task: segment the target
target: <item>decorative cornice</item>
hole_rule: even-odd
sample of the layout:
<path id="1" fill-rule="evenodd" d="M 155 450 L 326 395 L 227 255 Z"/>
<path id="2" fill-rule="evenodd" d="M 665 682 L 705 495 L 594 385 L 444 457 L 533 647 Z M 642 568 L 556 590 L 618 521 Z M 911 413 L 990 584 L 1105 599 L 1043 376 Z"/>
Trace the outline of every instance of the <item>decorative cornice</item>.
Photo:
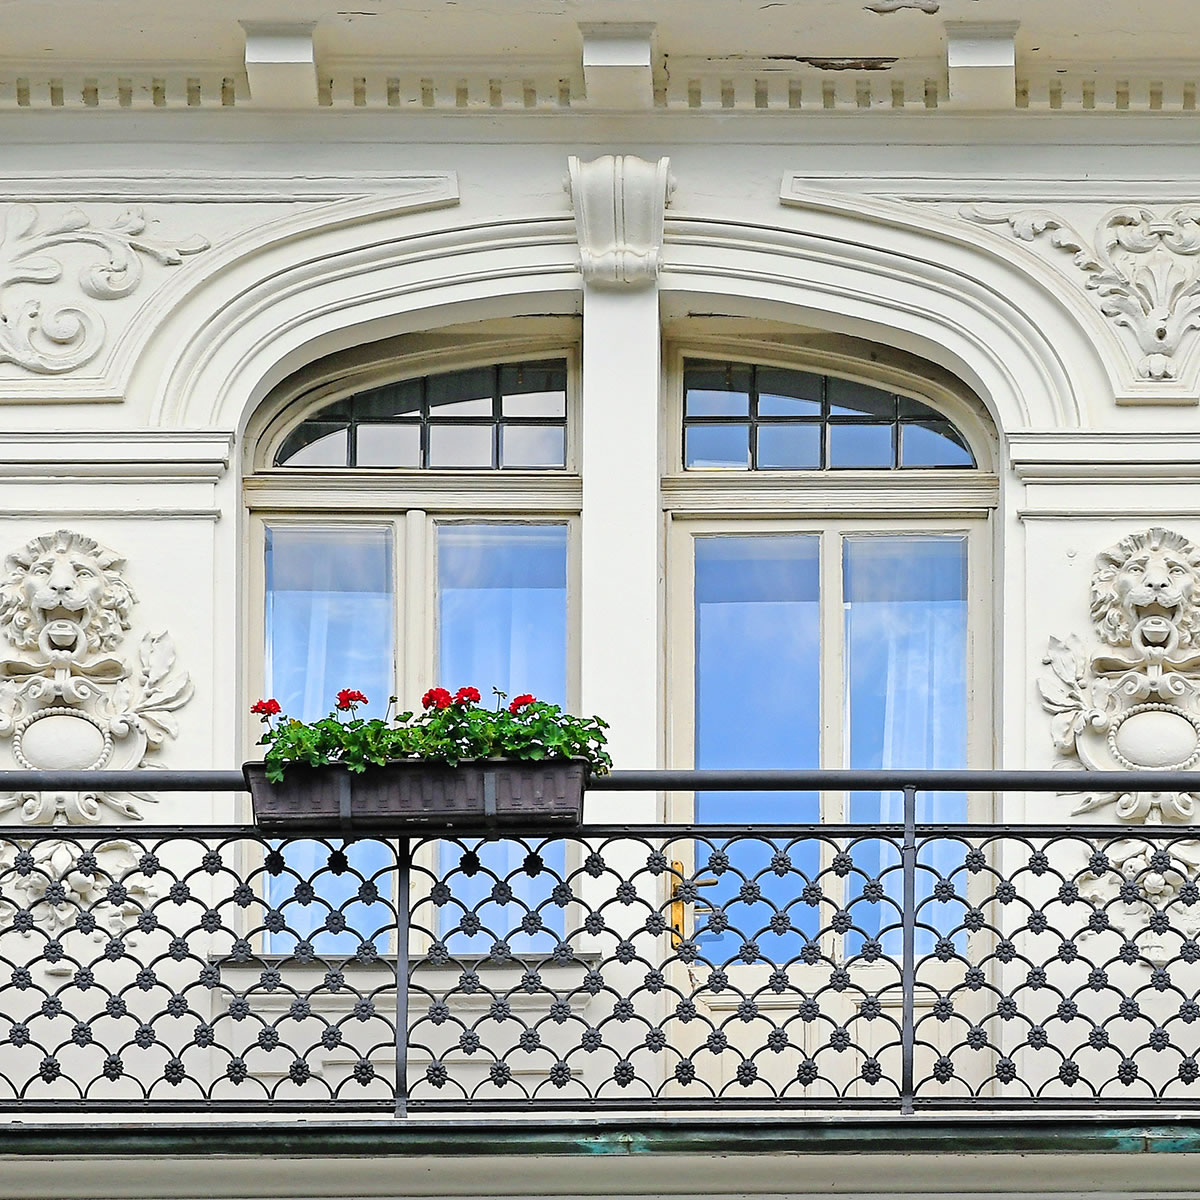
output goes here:
<path id="1" fill-rule="evenodd" d="M 651 162 L 629 155 L 606 155 L 586 163 L 572 155 L 568 160 L 570 197 L 575 213 L 582 272 L 586 283 L 602 286 L 641 286 L 655 283 L 659 272 L 664 234 L 664 212 L 673 188 L 667 157 Z"/>
<path id="2" fill-rule="evenodd" d="M 0 478 L 36 481 L 64 477 L 105 481 L 139 480 L 214 483 L 228 470 L 234 435 L 224 431 L 188 430 L 21 431 L 0 429 Z"/>

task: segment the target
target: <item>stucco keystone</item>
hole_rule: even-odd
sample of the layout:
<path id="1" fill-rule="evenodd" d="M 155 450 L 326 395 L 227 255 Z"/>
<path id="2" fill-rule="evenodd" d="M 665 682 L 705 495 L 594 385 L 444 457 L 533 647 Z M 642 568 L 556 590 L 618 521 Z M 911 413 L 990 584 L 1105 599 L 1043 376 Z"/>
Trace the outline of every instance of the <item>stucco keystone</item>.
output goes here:
<path id="1" fill-rule="evenodd" d="M 674 184 L 669 175 L 669 159 L 665 157 L 653 162 L 628 155 L 606 155 L 586 163 L 574 156 L 569 157 L 568 187 L 575 214 L 582 273 L 587 283 L 599 286 L 651 286 L 658 278 L 664 234 L 664 213 Z"/>

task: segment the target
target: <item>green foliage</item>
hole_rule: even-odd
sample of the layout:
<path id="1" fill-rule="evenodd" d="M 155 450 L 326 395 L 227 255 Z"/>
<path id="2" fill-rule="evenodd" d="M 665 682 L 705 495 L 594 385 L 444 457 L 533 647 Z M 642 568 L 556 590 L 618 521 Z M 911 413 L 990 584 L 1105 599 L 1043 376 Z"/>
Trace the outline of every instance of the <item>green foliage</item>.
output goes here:
<path id="1" fill-rule="evenodd" d="M 258 744 L 269 747 L 264 757 L 269 781 L 281 782 L 288 763 L 316 766 L 338 763 L 359 774 L 371 766 L 412 759 L 456 764 L 467 761 L 494 758 L 532 761 L 573 758 L 585 760 L 594 773 L 603 774 L 612 768 L 611 758 L 605 748 L 607 723 L 597 717 L 583 718 L 566 713 L 560 706 L 528 698 L 505 708 L 506 695 L 493 689 L 498 700 L 494 711 L 460 696 L 447 703 L 430 703 L 422 713 L 403 712 L 390 716 L 392 699 L 385 717 L 365 720 L 356 715 L 357 704 L 340 705 L 328 716 L 309 724 L 277 715 L 260 700 L 253 710 L 261 714 L 266 727 Z"/>

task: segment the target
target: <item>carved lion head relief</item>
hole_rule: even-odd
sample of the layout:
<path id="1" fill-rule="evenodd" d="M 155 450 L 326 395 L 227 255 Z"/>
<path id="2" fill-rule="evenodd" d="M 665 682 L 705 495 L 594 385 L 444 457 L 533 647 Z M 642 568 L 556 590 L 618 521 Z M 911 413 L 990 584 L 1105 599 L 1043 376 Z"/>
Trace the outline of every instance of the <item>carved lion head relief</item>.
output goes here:
<path id="1" fill-rule="evenodd" d="M 1128 535 L 1098 555 L 1092 581 L 1090 612 L 1099 646 L 1076 634 L 1051 638 L 1044 663 L 1051 668 L 1038 680 L 1043 705 L 1051 714 L 1051 735 L 1065 764 L 1107 772 L 1125 770 L 1194 770 L 1200 762 L 1200 547 L 1181 534 L 1159 527 Z M 1200 795 L 1172 791 L 1088 792 L 1077 802 L 1077 814 L 1111 803 L 1119 819 L 1134 822 L 1190 823 L 1200 810 Z"/>
<path id="2" fill-rule="evenodd" d="M 1172 649 L 1193 646 L 1200 630 L 1200 548 L 1182 535 L 1156 526 L 1143 532 L 1130 535 L 1099 555 L 1091 592 L 1091 616 L 1100 637 L 1111 646 Z"/>
<path id="3" fill-rule="evenodd" d="M 124 574 L 125 560 L 87 535 L 61 528 L 33 538 L 4 557 L 5 574 L 0 586 L 0 743 L 0 769 L 57 770 L 131 769 L 145 765 L 145 756 L 178 733 L 174 712 L 189 702 L 194 690 L 187 673 L 176 669 L 174 645 L 167 633 L 145 634 L 135 646 L 126 644 L 136 597 Z M 98 821 L 105 812 L 140 819 L 142 803 L 153 799 L 144 793 L 37 791 L 0 794 L 0 816 L 16 809 L 25 822 L 77 824 Z"/>
<path id="4" fill-rule="evenodd" d="M 68 529 L 35 537 L 5 558 L 5 578 L 0 587 L 0 629 L 18 649 L 37 649 L 45 639 L 55 650 L 79 653 L 114 649 L 130 626 L 130 611 L 137 599 L 120 573 L 125 561 L 90 538 Z"/>

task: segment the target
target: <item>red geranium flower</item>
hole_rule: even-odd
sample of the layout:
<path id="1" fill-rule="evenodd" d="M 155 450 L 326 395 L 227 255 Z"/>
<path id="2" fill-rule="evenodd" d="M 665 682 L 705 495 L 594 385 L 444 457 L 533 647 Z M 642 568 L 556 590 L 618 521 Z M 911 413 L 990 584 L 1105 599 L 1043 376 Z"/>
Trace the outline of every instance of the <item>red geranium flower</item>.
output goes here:
<path id="1" fill-rule="evenodd" d="M 523 694 L 514 698 L 509 707 L 509 712 L 515 714 L 522 708 L 527 706 L 535 702 L 535 697 L 530 694 Z"/>
<path id="2" fill-rule="evenodd" d="M 367 698 L 362 692 L 357 690 L 343 689 L 338 692 L 336 707 L 340 710 L 351 710 L 355 705 L 369 703 Z"/>
<path id="3" fill-rule="evenodd" d="M 478 689 L 472 686 L 467 686 L 459 689 L 454 698 L 454 702 L 459 705 L 465 705 L 468 703 L 477 703 L 481 700 L 481 695 Z"/>
<path id="4" fill-rule="evenodd" d="M 451 695 L 445 688 L 431 688 L 422 698 L 422 705 L 427 710 L 431 708 L 444 709 L 450 706 L 453 702 Z"/>
<path id="5" fill-rule="evenodd" d="M 278 715 L 282 710 L 280 705 L 276 699 L 273 698 L 269 699 L 261 699 L 251 706 L 250 710 L 252 714 L 267 717 Z"/>

